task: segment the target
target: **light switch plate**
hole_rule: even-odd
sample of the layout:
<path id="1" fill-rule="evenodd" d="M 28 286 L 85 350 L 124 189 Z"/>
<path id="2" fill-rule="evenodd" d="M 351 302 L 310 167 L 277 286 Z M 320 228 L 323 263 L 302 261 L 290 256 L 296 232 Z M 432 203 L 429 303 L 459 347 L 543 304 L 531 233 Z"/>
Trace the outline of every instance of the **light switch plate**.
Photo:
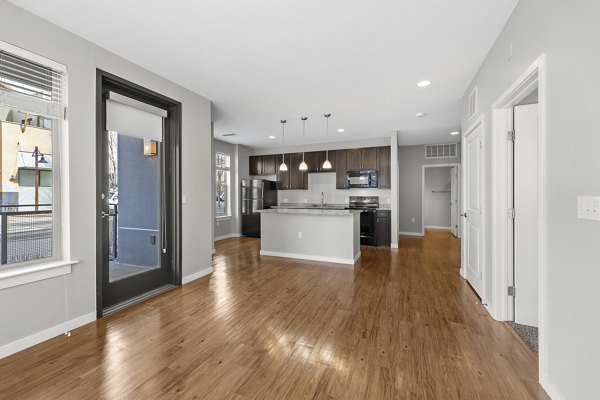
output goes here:
<path id="1" fill-rule="evenodd" d="M 578 196 L 578 218 L 581 219 L 600 221 L 600 196 Z"/>
<path id="2" fill-rule="evenodd" d="M 182 195 L 182 199 L 180 200 L 182 200 L 182 204 L 186 204 L 187 202 L 187 197 L 186 195 Z"/>

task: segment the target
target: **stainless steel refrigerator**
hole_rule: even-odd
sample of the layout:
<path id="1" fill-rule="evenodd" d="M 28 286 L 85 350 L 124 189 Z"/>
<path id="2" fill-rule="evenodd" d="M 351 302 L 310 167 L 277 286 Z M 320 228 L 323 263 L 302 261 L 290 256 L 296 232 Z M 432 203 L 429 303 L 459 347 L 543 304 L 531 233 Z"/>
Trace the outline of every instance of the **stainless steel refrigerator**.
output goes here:
<path id="1" fill-rule="evenodd" d="M 266 209 L 277 204 L 276 182 L 260 179 L 241 180 L 241 195 L 242 235 L 249 237 L 260 237 L 260 215 L 259 210 Z"/>

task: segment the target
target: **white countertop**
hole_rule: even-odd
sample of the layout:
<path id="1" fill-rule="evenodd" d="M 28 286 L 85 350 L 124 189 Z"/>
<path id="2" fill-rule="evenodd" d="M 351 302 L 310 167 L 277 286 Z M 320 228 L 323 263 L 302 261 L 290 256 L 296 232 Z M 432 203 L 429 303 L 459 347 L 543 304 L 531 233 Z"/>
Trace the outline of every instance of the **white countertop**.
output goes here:
<path id="1" fill-rule="evenodd" d="M 260 210 L 259 213 L 278 214 L 288 214 L 311 215 L 336 216 L 344 216 L 356 214 L 360 214 L 361 210 L 351 210 L 347 209 L 343 210 L 339 209 L 305 208 L 272 208 L 270 209 Z"/>

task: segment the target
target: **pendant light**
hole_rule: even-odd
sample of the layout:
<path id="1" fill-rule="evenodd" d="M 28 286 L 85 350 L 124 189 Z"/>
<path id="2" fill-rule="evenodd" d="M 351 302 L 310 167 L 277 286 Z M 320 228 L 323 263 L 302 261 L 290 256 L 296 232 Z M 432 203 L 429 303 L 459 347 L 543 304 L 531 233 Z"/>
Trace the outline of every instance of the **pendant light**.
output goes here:
<path id="1" fill-rule="evenodd" d="M 332 167 L 332 165 L 328 157 L 328 147 L 327 143 L 328 137 L 328 120 L 331 115 L 332 114 L 324 114 L 324 116 L 326 119 L 326 159 L 323 164 L 322 168 L 325 169 L 331 169 Z"/>
<path id="2" fill-rule="evenodd" d="M 303 125 L 302 130 L 302 140 L 303 148 L 302 157 L 302 161 L 300 165 L 299 166 L 299 170 L 302 171 L 306 171 L 308 168 L 304 158 L 305 153 L 304 150 L 305 143 L 304 145 L 305 137 L 305 125 L 307 118 L 308 117 L 301 117 Z"/>
<path id="3" fill-rule="evenodd" d="M 285 155 L 282 151 L 282 162 L 279 167 L 279 170 L 282 171 L 287 171 L 288 169 L 287 165 L 285 163 Z M 282 145 L 285 145 L 285 123 L 288 121 L 284 120 L 281 120 L 282 128 Z"/>

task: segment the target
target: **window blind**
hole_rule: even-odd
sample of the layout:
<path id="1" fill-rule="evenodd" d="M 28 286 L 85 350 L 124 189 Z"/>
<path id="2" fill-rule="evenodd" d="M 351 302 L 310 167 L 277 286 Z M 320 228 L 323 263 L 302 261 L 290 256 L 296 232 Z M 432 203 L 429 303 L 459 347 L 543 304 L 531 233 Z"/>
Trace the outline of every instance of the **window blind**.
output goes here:
<path id="1" fill-rule="evenodd" d="M 55 118 L 64 118 L 66 106 L 65 72 L 32 60 L 25 56 L 17 55 L 4 49 L 0 45 L 0 106 L 13 108 L 23 112 Z"/>

